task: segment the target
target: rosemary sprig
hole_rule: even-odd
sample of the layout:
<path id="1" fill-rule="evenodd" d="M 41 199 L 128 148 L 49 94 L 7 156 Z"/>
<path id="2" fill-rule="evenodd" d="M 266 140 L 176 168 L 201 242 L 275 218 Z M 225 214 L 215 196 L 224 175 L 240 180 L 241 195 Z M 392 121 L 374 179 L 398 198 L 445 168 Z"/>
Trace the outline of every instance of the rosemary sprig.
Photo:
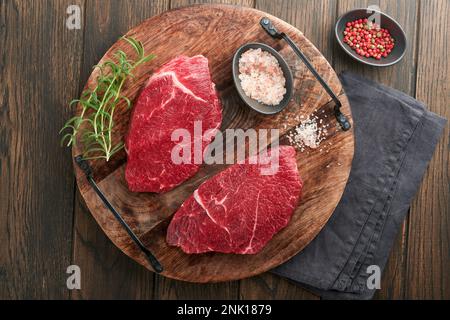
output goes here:
<path id="1" fill-rule="evenodd" d="M 123 141 L 113 145 L 112 137 L 112 133 L 114 126 L 114 112 L 118 105 L 122 102 L 129 108 L 131 107 L 131 101 L 121 93 L 124 84 L 129 77 L 133 77 L 132 71 L 138 66 L 153 59 L 154 55 L 145 55 L 144 49 L 142 43 L 131 37 L 121 37 L 130 44 L 137 54 L 137 59 L 134 61 L 129 59 L 124 51 L 120 50 L 116 51 L 114 55 L 117 62 L 112 61 L 108 61 L 93 67 L 99 69 L 99 75 L 94 89 L 87 89 L 81 94 L 80 98 L 71 101 L 69 106 L 76 104 L 80 104 L 82 109 L 80 114 L 68 120 L 59 133 L 69 130 L 62 138 L 61 143 L 70 146 L 76 144 L 78 135 L 80 135 L 80 139 L 83 144 L 83 159 L 104 159 L 108 162 L 112 156 L 124 147 Z M 83 123 L 88 124 L 83 128 L 83 132 L 79 132 Z"/>

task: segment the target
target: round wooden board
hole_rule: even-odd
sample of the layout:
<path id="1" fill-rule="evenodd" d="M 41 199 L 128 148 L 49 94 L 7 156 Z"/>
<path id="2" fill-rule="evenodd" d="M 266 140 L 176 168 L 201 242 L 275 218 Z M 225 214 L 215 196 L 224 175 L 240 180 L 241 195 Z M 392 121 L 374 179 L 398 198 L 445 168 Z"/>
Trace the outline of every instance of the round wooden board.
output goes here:
<path id="1" fill-rule="evenodd" d="M 212 254 L 186 255 L 180 249 L 168 246 L 165 240 L 166 230 L 172 216 L 188 196 L 206 179 L 224 168 L 220 166 L 203 166 L 197 175 L 172 191 L 161 195 L 149 193 L 131 193 L 127 188 L 124 178 L 125 152 L 118 154 L 109 162 L 91 161 L 95 177 L 101 189 L 148 248 L 155 254 L 164 266 L 163 276 L 193 282 L 213 282 L 235 280 L 259 274 L 280 265 L 303 249 L 319 232 L 332 214 L 342 195 L 349 175 L 354 152 L 354 141 L 353 130 L 345 132 L 339 128 L 333 115 L 333 106 L 329 97 L 312 75 L 284 42 L 271 39 L 258 24 L 262 16 L 269 16 L 280 30 L 289 34 L 309 58 L 318 71 L 334 91 L 339 94 L 343 105 L 342 111 L 351 119 L 351 111 L 337 75 L 322 55 L 300 31 L 283 21 L 267 14 L 253 9 L 221 5 L 201 5 L 172 10 L 147 20 L 127 33 L 143 42 L 146 52 L 156 54 L 157 58 L 136 70 L 136 78 L 124 88 L 124 94 L 133 99 L 138 95 L 140 89 L 153 71 L 166 62 L 179 55 L 191 56 L 201 54 L 208 58 L 212 77 L 218 89 L 223 105 L 223 128 L 261 129 L 278 128 L 282 136 L 280 144 L 288 144 L 285 134 L 297 125 L 303 118 L 314 113 L 325 123 L 329 124 L 327 139 L 317 149 L 297 150 L 297 161 L 300 174 L 304 182 L 302 198 L 288 226 L 276 235 L 261 252 L 255 255 Z M 289 62 L 295 78 L 295 90 L 292 101 L 284 111 L 274 116 L 261 116 L 245 106 L 238 96 L 232 82 L 231 63 L 233 55 L 240 46 L 250 42 L 263 42 L 277 49 Z M 123 229 L 89 186 L 82 172 L 74 163 L 79 190 L 93 216 L 114 244 L 129 256 L 151 270 L 151 266 Z M 130 111 L 122 107 L 115 121 L 117 128 L 114 139 L 122 139 L 128 128 Z M 111 58 L 116 50 L 121 49 L 133 56 L 132 50 L 124 41 L 117 41 L 100 61 Z M 86 86 L 92 86 L 96 79 L 97 71 L 93 71 Z M 73 156 L 80 154 L 81 150 L 74 146 Z"/>

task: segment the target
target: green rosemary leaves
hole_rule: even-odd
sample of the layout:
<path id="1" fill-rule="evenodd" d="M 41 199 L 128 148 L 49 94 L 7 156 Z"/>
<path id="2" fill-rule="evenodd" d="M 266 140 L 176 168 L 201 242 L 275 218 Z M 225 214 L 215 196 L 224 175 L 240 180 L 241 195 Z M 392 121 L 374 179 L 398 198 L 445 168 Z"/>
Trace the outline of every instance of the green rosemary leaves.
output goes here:
<path id="1" fill-rule="evenodd" d="M 129 109 L 131 106 L 131 101 L 125 96 L 121 94 L 122 89 L 125 82 L 129 77 L 133 77 L 132 71 L 138 66 L 153 59 L 154 55 L 145 55 L 144 49 L 142 43 L 133 38 L 123 37 L 122 39 L 132 46 L 138 56 L 135 61 L 129 59 L 124 51 L 120 50 L 116 51 L 114 55 L 116 62 L 108 61 L 93 67 L 99 69 L 99 74 L 94 88 L 84 90 L 80 98 L 72 101 L 69 106 L 80 104 L 82 108 L 80 114 L 68 120 L 59 133 L 70 131 L 62 137 L 61 143 L 70 146 L 76 144 L 78 137 L 83 145 L 83 159 L 104 159 L 108 162 L 112 156 L 124 147 L 123 141 L 113 144 L 112 133 L 114 126 L 114 113 L 120 103 L 125 104 Z M 81 129 L 81 125 L 87 123 Z"/>

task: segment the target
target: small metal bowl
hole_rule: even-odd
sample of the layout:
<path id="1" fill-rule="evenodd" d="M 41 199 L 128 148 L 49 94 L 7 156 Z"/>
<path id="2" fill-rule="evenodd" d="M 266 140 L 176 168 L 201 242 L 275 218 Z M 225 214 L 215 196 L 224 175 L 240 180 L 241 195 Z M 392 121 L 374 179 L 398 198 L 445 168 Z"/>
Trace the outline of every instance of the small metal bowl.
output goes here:
<path id="1" fill-rule="evenodd" d="M 363 57 L 359 55 L 349 46 L 343 41 L 345 28 L 347 23 L 359 19 L 366 19 L 374 13 L 368 13 L 366 9 L 356 9 L 346 13 L 339 18 L 335 26 L 335 35 L 339 45 L 343 48 L 346 53 L 356 60 L 365 64 L 378 67 L 384 67 L 393 65 L 399 62 L 405 55 L 407 44 L 405 33 L 400 25 L 391 17 L 381 12 L 380 12 L 380 21 L 381 27 L 388 30 L 395 41 L 395 45 L 391 53 L 385 58 L 384 57 L 380 60 L 375 60 L 377 59 Z"/>
<path id="2" fill-rule="evenodd" d="M 249 107 L 262 114 L 268 115 L 275 114 L 283 110 L 288 104 L 292 96 L 293 90 L 293 78 L 292 73 L 287 63 L 279 53 L 270 46 L 260 43 L 249 43 L 239 48 L 236 52 L 234 56 L 232 65 L 234 82 L 239 95 L 242 99 Z M 259 48 L 268 52 L 276 58 L 283 72 L 286 82 L 286 93 L 284 96 L 282 101 L 277 105 L 267 105 L 259 102 L 247 96 L 241 87 L 241 83 L 239 77 L 239 59 L 243 53 L 250 49 L 257 49 Z"/>

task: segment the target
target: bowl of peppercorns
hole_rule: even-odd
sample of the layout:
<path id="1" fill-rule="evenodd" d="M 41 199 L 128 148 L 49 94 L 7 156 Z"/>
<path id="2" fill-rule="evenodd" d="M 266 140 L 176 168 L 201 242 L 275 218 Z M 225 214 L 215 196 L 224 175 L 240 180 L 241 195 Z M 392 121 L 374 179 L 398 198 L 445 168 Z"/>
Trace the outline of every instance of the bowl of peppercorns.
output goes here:
<path id="1" fill-rule="evenodd" d="M 373 66 L 384 67 L 393 65 L 400 61 L 404 56 L 406 51 L 406 36 L 401 26 L 392 18 L 384 13 L 367 9 L 356 9 L 346 13 L 339 18 L 335 27 L 335 35 L 338 42 L 345 52 L 353 58 L 365 64 Z"/>

